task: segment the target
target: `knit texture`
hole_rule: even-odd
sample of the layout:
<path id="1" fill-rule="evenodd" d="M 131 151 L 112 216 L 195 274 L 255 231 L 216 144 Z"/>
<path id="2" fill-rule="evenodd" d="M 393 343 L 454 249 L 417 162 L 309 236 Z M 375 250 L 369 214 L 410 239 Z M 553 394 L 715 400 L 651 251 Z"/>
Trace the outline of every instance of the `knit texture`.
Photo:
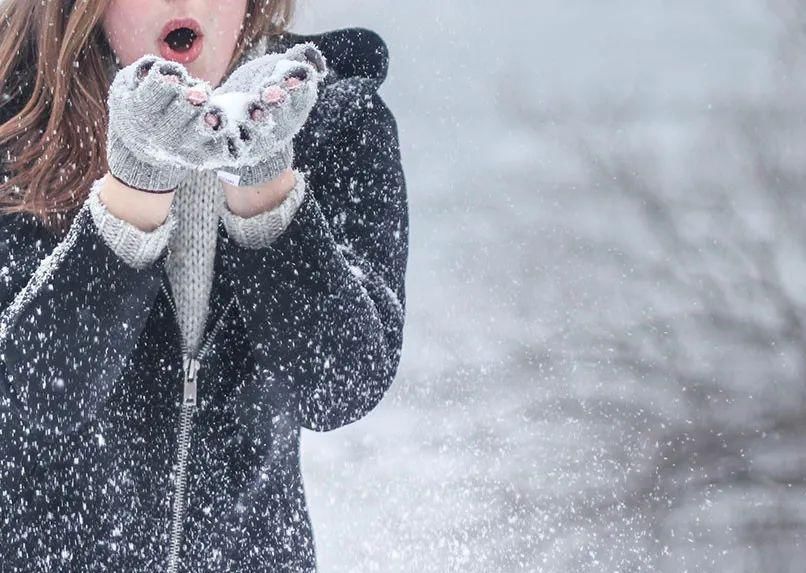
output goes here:
<path id="1" fill-rule="evenodd" d="M 167 246 L 171 250 L 164 265 L 176 306 L 177 318 L 181 333 L 189 351 L 194 354 L 198 351 L 207 318 L 214 273 L 214 265 L 219 219 L 223 221 L 229 235 L 241 245 L 256 248 L 268 246 L 286 228 L 304 198 L 305 180 L 298 172 L 296 188 L 283 203 L 271 211 L 247 218 L 240 217 L 229 211 L 221 184 L 215 172 L 211 170 L 194 171 L 178 185 L 168 216 L 163 224 L 150 232 L 143 231 L 110 213 L 100 199 L 100 180 L 95 182 L 87 199 L 96 228 L 110 248 L 129 265 L 139 269 L 153 263 Z M 263 37 L 243 55 L 234 69 L 265 54 L 269 45 L 267 37 Z M 111 83 L 120 69 L 116 61 L 107 60 L 107 73 Z"/>
<path id="2" fill-rule="evenodd" d="M 194 171 L 177 189 L 168 216 L 163 224 L 148 233 L 110 213 L 99 196 L 101 179 L 95 182 L 87 199 L 95 225 L 107 245 L 130 266 L 141 268 L 153 263 L 168 245 L 170 252 L 164 264 L 176 305 L 178 325 L 190 352 L 195 353 L 199 348 L 207 317 L 214 273 L 215 252 L 218 235 L 218 220 L 221 219 L 229 236 L 241 246 L 254 249 L 266 247 L 279 237 L 294 217 L 306 194 L 305 177 L 295 170 L 296 185 L 282 203 L 272 210 L 245 218 L 230 212 L 219 180 L 214 171 Z"/>
<path id="3" fill-rule="evenodd" d="M 240 168 L 224 167 L 218 171 L 223 172 L 228 176 L 225 180 L 234 185 L 241 186 L 255 186 L 271 180 L 277 177 L 282 172 L 290 167 L 293 163 L 294 158 L 293 146 L 290 142 L 277 152 L 267 156 L 265 160 L 258 163 L 252 166 L 241 166 Z"/>
<path id="4" fill-rule="evenodd" d="M 212 284 L 218 221 L 221 203 L 225 199 L 218 180 L 212 172 L 196 171 L 177 188 L 171 208 L 176 214 L 176 229 L 170 243 L 170 253 L 166 261 L 166 270 L 176 305 L 178 322 L 188 348 L 193 354 L 197 351 L 204 329 Z"/>
<path id="5" fill-rule="evenodd" d="M 274 209 L 246 218 L 236 215 L 229 210 L 225 203 L 221 213 L 221 217 L 229 237 L 233 239 L 241 246 L 253 249 L 263 248 L 271 244 L 285 230 L 305 198 L 306 190 L 306 182 L 304 176 L 301 172 L 295 171 L 296 183 L 286 199 Z"/>
<path id="6" fill-rule="evenodd" d="M 169 242 L 170 236 L 175 224 L 176 217 L 170 212 L 163 224 L 151 231 L 144 231 L 110 213 L 100 198 L 100 190 L 103 179 L 99 179 L 93 183 L 87 200 L 95 226 L 113 251 L 129 265 L 137 269 L 142 269 L 151 264 L 160 256 Z"/>
<path id="7" fill-rule="evenodd" d="M 174 62 L 162 62 L 152 55 L 146 55 L 115 73 L 108 93 L 109 123 L 107 138 L 107 159 L 110 172 L 127 185 L 146 191 L 163 192 L 172 190 L 189 174 L 192 167 L 207 149 L 204 143 L 213 137 L 213 129 L 199 120 L 204 109 L 184 100 L 183 94 L 184 85 L 163 81 L 169 70 L 174 77 L 182 78 L 182 84 L 188 83 L 189 77 L 184 67 Z M 151 66 L 143 78 L 139 74 L 145 65 Z"/>
<path id="8" fill-rule="evenodd" d="M 224 168 L 238 175 L 242 186 L 253 186 L 275 178 L 278 174 L 293 164 L 292 140 L 306 121 L 318 98 L 318 89 L 328 73 L 324 56 L 312 42 L 295 45 L 287 50 L 266 53 L 235 68 L 233 72 L 212 94 L 210 103 L 218 103 L 225 108 L 238 101 L 242 110 L 251 105 L 259 105 L 260 119 L 240 116 L 235 112 L 226 114 L 233 120 L 223 127 L 232 131 L 230 138 L 238 149 L 236 166 Z M 236 128 L 248 131 L 249 137 L 245 141 L 238 135 Z M 297 85 L 288 85 L 290 80 L 295 80 Z"/>

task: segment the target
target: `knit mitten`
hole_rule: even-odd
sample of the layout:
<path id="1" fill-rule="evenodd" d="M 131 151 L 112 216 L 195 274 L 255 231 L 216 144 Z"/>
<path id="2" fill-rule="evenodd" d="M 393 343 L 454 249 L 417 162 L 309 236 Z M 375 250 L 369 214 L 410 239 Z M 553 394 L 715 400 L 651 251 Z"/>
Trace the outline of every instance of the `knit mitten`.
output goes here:
<path id="1" fill-rule="evenodd" d="M 218 169 L 220 177 L 228 183 L 239 186 L 252 186 L 274 179 L 283 171 L 291 167 L 293 162 L 292 140 L 305 123 L 318 97 L 318 87 L 327 72 L 324 56 L 313 43 L 295 45 L 283 53 L 270 53 L 250 61 L 235 70 L 227 80 L 211 93 L 210 104 L 213 108 L 222 110 L 222 129 L 227 139 L 226 151 L 220 161 L 207 163 L 205 167 Z"/>
<path id="2" fill-rule="evenodd" d="M 220 125 L 219 110 L 209 107 L 211 89 L 208 83 L 191 77 L 181 64 L 147 54 L 118 72 L 111 85 L 108 98 L 109 118 L 107 156 L 110 173 L 129 186 L 145 191 L 159 193 L 172 191 L 202 162 L 213 156 L 220 156 L 227 142 L 218 131 Z"/>

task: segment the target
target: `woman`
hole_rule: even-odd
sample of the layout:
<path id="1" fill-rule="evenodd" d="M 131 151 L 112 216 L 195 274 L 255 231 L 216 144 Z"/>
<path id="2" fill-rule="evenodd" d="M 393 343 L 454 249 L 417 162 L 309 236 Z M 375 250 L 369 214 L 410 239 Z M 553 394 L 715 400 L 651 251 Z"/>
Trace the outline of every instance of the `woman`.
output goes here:
<path id="1" fill-rule="evenodd" d="M 355 28 L 306 37 L 285 32 L 292 2 L 99 0 L 35 3 L 5 0 L 0 8 L 0 144 L 2 155 L 0 242 L 0 561 L 4 571 L 316 571 L 315 549 L 299 466 L 299 427 L 325 432 L 359 420 L 376 406 L 392 382 L 399 363 L 405 310 L 404 281 L 408 250 L 408 212 L 395 121 L 376 91 L 386 75 L 387 49 L 375 33 Z M 258 120 L 269 116 L 288 133 L 270 142 Z M 173 88 L 173 102 L 157 98 L 146 108 L 143 87 L 163 95 Z M 180 106 L 198 108 L 182 122 L 175 120 Z M 143 145 L 161 141 L 164 157 Z"/>

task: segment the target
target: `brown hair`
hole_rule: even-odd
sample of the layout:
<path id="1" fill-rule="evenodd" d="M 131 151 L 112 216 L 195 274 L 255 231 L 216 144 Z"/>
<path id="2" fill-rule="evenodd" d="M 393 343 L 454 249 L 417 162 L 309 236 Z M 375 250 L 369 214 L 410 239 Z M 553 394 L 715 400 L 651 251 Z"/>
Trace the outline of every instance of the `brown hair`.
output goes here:
<path id="1" fill-rule="evenodd" d="M 0 0 L 0 117 L 6 118 L 0 129 L 0 213 L 24 212 L 34 214 L 53 232 L 63 235 L 88 194 L 91 183 L 106 173 L 107 92 L 109 88 L 108 63 L 114 56 L 100 24 L 103 15 L 111 0 L 31 2 L 27 0 Z M 296 0 L 248 0 L 246 15 L 230 66 L 262 35 L 283 33 L 290 22 Z"/>

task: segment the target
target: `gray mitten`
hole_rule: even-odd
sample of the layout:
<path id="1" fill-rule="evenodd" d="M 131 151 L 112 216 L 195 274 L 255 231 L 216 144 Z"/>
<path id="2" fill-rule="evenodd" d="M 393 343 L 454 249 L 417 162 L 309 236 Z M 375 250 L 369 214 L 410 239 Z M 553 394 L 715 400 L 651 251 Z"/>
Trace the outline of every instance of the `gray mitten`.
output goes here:
<path id="1" fill-rule="evenodd" d="M 219 157 L 227 149 L 226 140 L 220 130 L 220 111 L 209 106 L 211 89 L 208 83 L 191 77 L 183 65 L 147 54 L 118 72 L 111 85 L 108 99 L 109 117 L 107 156 L 110 173 L 129 186 L 148 192 L 160 193 L 172 191 L 201 163 L 212 157 Z"/>
<path id="2" fill-rule="evenodd" d="M 252 186 L 274 179 L 283 171 L 291 167 L 293 162 L 293 138 L 305 123 L 318 97 L 318 86 L 327 73 L 325 58 L 313 43 L 295 45 L 283 53 L 270 53 L 255 59 L 236 69 L 228 79 L 211 94 L 210 106 L 221 111 L 222 123 L 221 129 L 227 137 L 227 150 L 219 162 L 208 162 L 204 167 L 218 169 L 222 179 L 234 185 Z"/>

